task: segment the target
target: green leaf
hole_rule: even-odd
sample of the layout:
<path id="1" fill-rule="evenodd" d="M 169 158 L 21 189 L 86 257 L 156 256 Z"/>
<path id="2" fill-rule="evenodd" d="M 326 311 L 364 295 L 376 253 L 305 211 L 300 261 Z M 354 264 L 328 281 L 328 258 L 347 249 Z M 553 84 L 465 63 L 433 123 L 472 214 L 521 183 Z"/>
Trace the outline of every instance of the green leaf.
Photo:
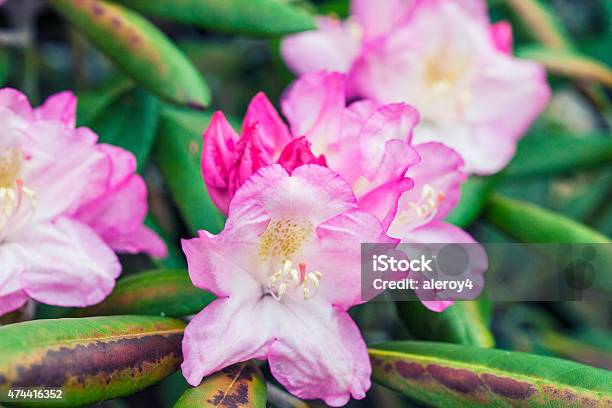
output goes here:
<path id="1" fill-rule="evenodd" d="M 112 78 L 102 86 L 82 92 L 77 93 L 78 100 L 77 109 L 77 126 L 90 126 L 92 120 L 103 111 L 123 93 L 128 90 L 133 86 L 133 82 L 121 75 Z"/>
<path id="2" fill-rule="evenodd" d="M 582 81 L 597 82 L 608 87 L 612 87 L 612 70 L 608 66 L 601 62 L 590 57 L 571 50 L 557 49 L 551 49 L 543 47 L 534 46 L 518 49 L 517 52 L 518 57 L 534 60 L 540 62 L 547 70 L 550 73 Z"/>
<path id="3" fill-rule="evenodd" d="M 155 139 L 160 109 L 159 100 L 141 89 L 133 88 L 123 93 L 104 110 L 93 119 L 90 126 L 98 135 L 100 142 L 116 145 L 132 152 L 136 157 L 138 164 L 138 170 L 142 171 L 146 164 Z"/>
<path id="4" fill-rule="evenodd" d="M 485 177 L 471 176 L 461 187 L 461 197 L 459 202 L 452 212 L 447 216 L 446 221 L 462 228 L 466 228 L 476 220 L 485 207 L 488 195 L 499 179 L 495 176 Z"/>
<path id="5" fill-rule="evenodd" d="M 176 317 L 184 316 L 198 313 L 216 298 L 213 295 L 193 286 L 186 270 L 155 270 L 134 274 L 120 279 L 112 293 L 102 303 L 89 307 L 76 310 L 72 315 L 76 317 L 102 315 L 119 315 L 123 314 L 156 315 Z"/>
<path id="6" fill-rule="evenodd" d="M 561 215 L 533 204 L 512 199 L 496 194 L 489 196 L 489 206 L 485 214 L 488 221 L 518 241 L 530 243 L 611 243 L 610 239 L 600 233 Z"/>
<path id="7" fill-rule="evenodd" d="M 486 219 L 506 234 L 520 242 L 531 243 L 561 243 L 605 244 L 612 243 L 610 239 L 602 234 L 586 226 L 564 216 L 533 204 L 508 198 L 498 194 L 494 194 L 489 197 L 489 205 L 485 215 Z M 612 292 L 612 275 L 608 272 L 611 261 L 609 252 L 604 251 L 600 256 L 596 256 L 593 262 L 594 271 L 598 271 L 593 282 L 593 286 L 608 292 Z"/>
<path id="8" fill-rule="evenodd" d="M 459 301 L 441 313 L 430 311 L 418 301 L 410 302 L 396 302 L 400 318 L 411 333 L 420 340 L 429 340 L 449 342 L 482 347 L 494 347 L 494 338 L 488 327 L 489 323 L 484 309 L 485 305 L 480 301 Z"/>
<path id="9" fill-rule="evenodd" d="M 10 70 L 10 59 L 8 50 L 4 48 L 0 48 L 0 85 L 4 85 L 7 81 Z"/>
<path id="10" fill-rule="evenodd" d="M 539 0 L 507 0 L 510 6 L 520 19 L 523 24 L 530 32 L 533 37 L 543 44 L 550 48 L 563 49 L 569 49 L 572 45 L 566 31 L 554 12 L 550 9 L 548 4 Z"/>
<path id="11" fill-rule="evenodd" d="M 212 233 L 218 233 L 224 227 L 224 217 L 215 206 L 209 196 L 201 175 L 200 162 L 202 143 L 202 133 L 207 127 L 212 115 L 205 113 L 169 108 L 163 110 L 160 122 L 158 138 L 154 150 L 155 160 L 158 165 L 183 218 L 194 236 L 200 230 L 206 230 Z"/>
<path id="12" fill-rule="evenodd" d="M 314 18 L 311 14 L 287 1 L 269 0 L 184 0 L 180 1 L 170 0 L 115 0 L 144 14 L 198 26 L 209 29 L 233 33 L 272 36 L 286 34 L 308 30 L 316 29 Z"/>
<path id="13" fill-rule="evenodd" d="M 65 17 L 78 28 L 123 71 L 146 89 L 174 103 L 200 107 L 206 106 L 210 99 L 209 91 L 203 79 L 184 54 L 157 28 L 138 14 L 123 7 L 98 0 L 50 0 L 51 4 Z"/>
<path id="14" fill-rule="evenodd" d="M 249 361 L 236 364 L 228 367 L 217 373 L 203 379 L 202 383 L 197 387 L 188 389 L 175 404 L 173 408 L 212 407 L 238 406 L 246 408 L 265 408 L 267 400 L 266 391 L 266 382 L 260 370 L 254 363 Z"/>
<path id="15" fill-rule="evenodd" d="M 612 372 L 560 359 L 523 353 L 439 343 L 417 342 L 391 342 L 372 347 L 369 351 L 373 365 L 373 380 L 432 407 L 512 407 L 516 406 L 533 407 L 606 406 L 612 402 Z"/>
<path id="16" fill-rule="evenodd" d="M 606 164 L 612 163 L 612 138 L 601 135 L 591 135 L 580 137 L 565 135 L 558 135 L 547 134 L 528 137 L 519 142 L 517 151 L 511 163 L 503 172 L 503 176 L 514 177 L 528 177 L 552 174 L 562 172 L 572 172 Z"/>
<path id="17" fill-rule="evenodd" d="M 55 387 L 63 389 L 63 400 L 47 401 L 45 406 L 56 406 L 71 407 L 89 404 L 131 394 L 150 386 L 178 369 L 182 360 L 181 345 L 185 324 L 178 320 L 167 318 L 139 316 L 118 316 L 76 319 L 38 320 L 0 327 L 0 395 L 5 395 L 8 389 L 18 387 Z"/>

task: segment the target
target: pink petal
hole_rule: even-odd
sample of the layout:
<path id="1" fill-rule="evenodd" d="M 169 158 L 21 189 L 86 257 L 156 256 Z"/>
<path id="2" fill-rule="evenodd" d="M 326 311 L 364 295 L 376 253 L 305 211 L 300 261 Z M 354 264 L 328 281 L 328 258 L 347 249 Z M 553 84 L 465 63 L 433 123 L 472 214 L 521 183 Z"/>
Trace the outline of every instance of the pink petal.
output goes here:
<path id="1" fill-rule="evenodd" d="M 276 320 L 283 323 L 278 326 L 278 340 L 271 345 L 268 356 L 270 369 L 274 377 L 292 393 L 302 399 L 323 399 L 329 406 L 341 406 L 347 403 L 351 396 L 356 399 L 363 399 L 370 386 L 371 369 L 366 346 L 357 327 L 346 312 L 324 305 L 302 302 L 294 302 L 277 312 Z"/>
<path id="2" fill-rule="evenodd" d="M 9 88 L 2 88 L 0 91 L 0 106 L 7 108 L 16 114 L 20 116 L 25 120 L 30 121 L 33 119 L 33 114 L 31 106 L 26 95 L 15 89 Z"/>
<path id="3" fill-rule="evenodd" d="M 36 219 L 49 220 L 61 215 L 69 215 L 75 212 L 79 206 L 100 195 L 107 186 L 111 169 L 111 163 L 107 155 L 100 151 L 92 141 L 83 139 L 81 134 L 67 128 L 60 122 L 40 121 L 31 125 L 24 137 L 22 145 L 26 158 L 23 171 L 24 184 L 29 188 L 35 191 L 37 195 L 37 209 L 35 215 Z"/>
<path id="4" fill-rule="evenodd" d="M 501 21 L 491 25 L 490 30 L 492 40 L 496 48 L 503 53 L 511 55 L 513 50 L 513 38 L 512 27 L 510 23 L 506 21 Z"/>
<path id="5" fill-rule="evenodd" d="M 4 243 L 0 245 L 0 316 L 18 309 L 26 303 L 28 297 L 24 291 L 21 282 L 21 275 L 24 269 L 22 259 L 24 258 L 25 252 L 20 245 L 13 243 Z"/>
<path id="6" fill-rule="evenodd" d="M 65 91 L 51 96 L 47 98 L 43 105 L 35 109 L 35 115 L 38 120 L 56 120 L 60 121 L 70 128 L 74 128 L 76 123 L 76 112 L 77 100 L 73 93 L 68 91 Z"/>
<path id="7" fill-rule="evenodd" d="M 324 156 L 322 155 L 317 158 L 311 151 L 311 145 L 305 137 L 300 137 L 295 139 L 285 147 L 279 158 L 278 163 L 282 165 L 289 174 L 298 167 L 307 164 L 317 164 L 322 166 L 326 166 L 326 161 Z"/>
<path id="8" fill-rule="evenodd" d="M 415 186 L 414 190 L 402 197 L 402 205 L 401 209 L 407 209 L 405 202 L 417 200 L 421 194 L 424 186 L 428 185 L 434 188 L 435 191 L 444 195 L 444 198 L 438 208 L 435 219 L 444 219 L 456 205 L 460 196 L 460 189 L 461 183 L 465 181 L 467 176 L 463 171 L 463 167 L 464 163 L 462 158 L 457 152 L 441 143 L 430 142 L 417 145 L 416 150 L 421 158 L 419 163 L 410 167 L 406 173 L 406 176 L 411 178 L 415 181 Z"/>
<path id="9" fill-rule="evenodd" d="M 64 218 L 60 218 L 52 224 L 39 226 L 34 229 L 29 229 L 27 236 L 20 237 L 19 241 L 28 252 L 27 262 L 24 266 L 22 280 L 25 290 L 30 297 L 44 303 L 61 306 L 88 306 L 102 301 L 113 289 L 115 282 L 121 271 L 121 266 L 115 254 L 97 235 L 94 231 L 81 223 Z"/>
<path id="10" fill-rule="evenodd" d="M 303 74 L 326 70 L 344 72 L 348 72 L 360 49 L 361 31 L 358 25 L 351 21 L 342 22 L 334 18 L 320 17 L 317 21 L 318 29 L 285 37 L 281 43 L 281 55 L 290 69 L 297 74 Z"/>
<path id="11" fill-rule="evenodd" d="M 368 178 L 373 178 L 381 165 L 386 152 L 386 141 L 398 140 L 406 144 L 411 142 L 413 128 L 417 124 L 419 119 L 417 111 L 413 108 L 405 104 L 404 103 L 386 105 L 376 110 L 365 123 L 361 132 L 359 140 L 362 158 L 361 166 L 363 174 Z"/>
<path id="12" fill-rule="evenodd" d="M 328 147 L 340 138 L 343 124 L 343 119 L 345 108 L 344 74 L 320 72 L 312 74 L 306 74 L 293 83 L 284 96 L 281 103 L 282 109 L 290 124 L 292 133 L 295 137 L 306 136 L 313 146 L 313 153 L 326 155 Z"/>
<path id="13" fill-rule="evenodd" d="M 355 16 L 363 28 L 366 40 L 371 40 L 386 34 L 400 23 L 405 20 L 410 5 L 414 0 L 380 0 L 376 1 L 368 0 L 351 0 L 351 15 Z"/>
<path id="14" fill-rule="evenodd" d="M 134 253 L 145 252 L 156 257 L 164 257 L 166 253 L 165 243 L 143 225 L 147 210 L 147 189 L 142 177 L 133 175 L 120 184 L 94 200 L 79 208 L 73 217 L 88 225 L 115 251 L 125 253 Z"/>
<path id="15" fill-rule="evenodd" d="M 451 279 L 459 279 L 468 278 L 472 280 L 474 288 L 462 293 L 463 299 L 475 299 L 483 288 L 484 284 L 483 274 L 488 270 L 488 257 L 483 247 L 477 243 L 471 235 L 456 226 L 440 221 L 433 221 L 428 224 L 399 236 L 403 243 L 430 244 L 442 244 L 449 243 L 470 244 L 462 246 L 469 256 L 469 268 L 460 276 L 453 275 Z M 434 296 L 440 300 L 432 300 L 433 294 L 429 291 L 421 291 L 417 290 L 416 293 L 428 309 L 439 312 L 443 311 L 454 303 L 452 296 L 445 292 L 440 292 Z M 439 279 L 443 279 L 443 275 L 439 275 Z"/>
<path id="16" fill-rule="evenodd" d="M 261 289 L 256 280 L 257 276 L 249 275 L 257 273 L 252 265 L 257 265 L 259 260 L 258 248 L 255 244 L 267 226 L 270 220 L 269 216 L 259 205 L 245 205 L 231 211 L 224 230 L 219 235 L 213 235 L 205 231 L 201 231 L 198 238 L 182 241 L 182 247 L 187 259 L 189 274 L 194 285 L 202 289 L 213 293 L 220 297 L 237 294 L 261 293 Z"/>
<path id="17" fill-rule="evenodd" d="M 227 191 L 228 185 L 227 181 L 229 176 L 229 171 L 234 161 L 234 155 L 235 147 L 239 137 L 226 119 L 222 112 L 218 111 L 213 116 L 206 131 L 204 133 L 204 144 L 201 164 L 203 177 L 209 193 L 212 200 L 219 209 L 226 214 L 229 207 L 230 198 Z"/>
<path id="18" fill-rule="evenodd" d="M 228 174 L 228 195 L 231 200 L 237 190 L 260 168 L 272 163 L 272 159 L 265 148 L 258 123 L 248 123 L 243 130 L 243 135 L 238 141 L 234 153 L 234 162 L 230 168 Z"/>
<path id="19" fill-rule="evenodd" d="M 193 318 L 186 328 L 183 340 L 183 355 L 182 372 L 188 383 L 194 386 L 198 386 L 204 377 L 233 364 L 255 358 L 266 359 L 271 344 L 275 338 L 276 315 L 273 310 L 277 305 L 275 300 L 269 297 L 235 298 L 231 297 L 216 300 Z"/>
<path id="20" fill-rule="evenodd" d="M 360 252 L 362 243 L 395 242 L 385 235 L 380 221 L 371 214 L 357 210 L 353 210 L 341 214 L 318 226 L 316 231 L 318 240 L 311 247 L 308 268 L 312 270 L 318 270 L 324 273 L 318 295 L 328 302 L 345 310 L 356 304 L 362 303 L 361 298 L 361 278 L 360 274 L 361 262 Z"/>
<path id="21" fill-rule="evenodd" d="M 465 113 L 465 120 L 469 127 L 467 132 L 468 137 L 457 150 L 465 157 L 467 170 L 479 174 L 488 174 L 501 170 L 513 156 L 517 141 L 528 129 L 537 116 L 544 110 L 550 98 L 551 92 L 546 80 L 546 72 L 542 66 L 534 62 L 514 58 L 499 54 L 482 67 L 473 83 L 473 103 L 468 106 Z"/>
<path id="22" fill-rule="evenodd" d="M 243 131 L 251 125 L 256 124 L 260 140 L 270 157 L 277 158 L 282 150 L 291 140 L 291 136 L 287 127 L 276 110 L 263 92 L 259 92 L 251 101 L 243 121 Z"/>
<path id="23" fill-rule="evenodd" d="M 289 176 L 281 165 L 275 164 L 261 169 L 246 182 L 237 192 L 230 206 L 230 216 L 244 206 L 257 205 L 262 207 L 273 219 L 292 218 L 302 218 L 307 215 L 313 225 L 317 225 L 348 210 L 356 208 L 356 200 L 350 188 L 342 178 L 328 168 L 312 164 L 299 167 Z"/>

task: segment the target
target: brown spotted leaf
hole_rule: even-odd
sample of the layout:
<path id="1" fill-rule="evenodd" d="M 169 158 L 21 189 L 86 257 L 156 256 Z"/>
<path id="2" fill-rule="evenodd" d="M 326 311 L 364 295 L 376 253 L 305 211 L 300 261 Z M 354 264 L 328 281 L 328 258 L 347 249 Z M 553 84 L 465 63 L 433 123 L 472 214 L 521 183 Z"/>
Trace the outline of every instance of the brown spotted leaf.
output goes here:
<path id="1" fill-rule="evenodd" d="M 581 407 L 609 407 L 612 402 L 612 372 L 560 359 L 523 353 L 431 342 L 391 342 L 371 347 L 369 351 L 373 368 L 373 380 L 379 383 L 433 407 L 512 407 L 516 406 L 533 407 Z"/>
<path id="2" fill-rule="evenodd" d="M 98 0 L 50 0 L 51 4 L 74 25 L 80 29 L 84 34 L 122 70 L 143 87 L 165 99 L 178 104 L 200 107 L 205 106 L 209 103 L 210 95 L 206 83 L 185 55 L 159 30 L 155 26 L 138 14 L 121 6 Z"/>
<path id="3" fill-rule="evenodd" d="M 254 363 L 249 361 L 236 364 L 226 368 L 221 371 L 203 379 L 201 384 L 197 387 L 188 389 L 175 404 L 174 408 L 209 407 L 236 408 L 265 408 L 267 399 L 265 380 L 260 370 Z"/>
<path id="4" fill-rule="evenodd" d="M 63 389 L 63 399 L 57 401 L 57 406 L 80 406 L 131 394 L 152 385 L 178 369 L 182 360 L 181 345 L 185 323 L 179 320 L 168 318 L 137 316 L 118 316 L 75 319 L 59 319 L 39 320 L 0 327 L 0 395 L 6 395 L 9 388 L 51 387 Z"/>

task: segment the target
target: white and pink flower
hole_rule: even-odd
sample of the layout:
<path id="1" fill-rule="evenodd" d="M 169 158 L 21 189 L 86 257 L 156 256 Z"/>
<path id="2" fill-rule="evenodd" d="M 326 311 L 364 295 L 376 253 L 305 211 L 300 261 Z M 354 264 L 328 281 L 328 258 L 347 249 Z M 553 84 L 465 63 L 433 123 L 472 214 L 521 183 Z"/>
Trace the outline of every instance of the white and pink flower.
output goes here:
<path id="1" fill-rule="evenodd" d="M 236 192 L 229 206 L 229 216 L 224 230 L 216 236 L 202 230 L 198 238 L 183 241 L 183 249 L 187 257 L 191 281 L 198 287 L 216 294 L 219 298 L 196 316 L 188 325 L 183 342 L 183 373 L 190 385 L 197 386 L 203 377 L 232 364 L 253 358 L 268 360 L 271 372 L 277 380 L 298 397 L 308 399 L 320 398 L 333 407 L 344 405 L 351 396 L 361 400 L 369 388 L 371 370 L 366 347 L 358 328 L 348 315 L 347 310 L 360 302 L 360 243 L 365 242 L 392 242 L 384 233 L 383 227 L 376 217 L 359 209 L 356 198 L 345 180 L 328 168 L 315 164 L 302 165 L 289 172 L 277 163 L 262 168 L 249 178 Z"/>
<path id="2" fill-rule="evenodd" d="M 141 177 L 135 174 L 136 162 L 133 154 L 116 147 L 97 143 L 97 136 L 88 128 L 75 128 L 76 97 L 66 92 L 51 96 L 40 108 L 32 109 L 25 95 L 16 90 L 5 88 L 0 91 L 0 315 L 19 308 L 30 298 L 49 304 L 63 306 L 86 306 L 100 302 L 110 293 L 121 270 L 121 266 L 114 251 L 130 253 L 145 252 L 160 258 L 167 252 L 164 243 L 143 224 L 147 209 L 147 189 Z"/>
<path id="3" fill-rule="evenodd" d="M 490 24 L 484 0 L 352 0 L 352 15 L 346 22 L 324 17 L 319 19 L 319 30 L 288 36 L 282 43 L 281 52 L 289 67 L 299 75 L 326 69 L 348 73 L 348 90 L 351 95 L 375 100 L 381 103 L 404 102 L 414 106 L 421 114 L 421 123 L 415 130 L 415 142 L 440 141 L 455 149 L 464 157 L 467 173 L 488 174 L 501 170 L 513 156 L 517 142 L 546 105 L 550 92 L 543 67 L 534 62 L 512 57 L 512 32 L 508 22 Z"/>

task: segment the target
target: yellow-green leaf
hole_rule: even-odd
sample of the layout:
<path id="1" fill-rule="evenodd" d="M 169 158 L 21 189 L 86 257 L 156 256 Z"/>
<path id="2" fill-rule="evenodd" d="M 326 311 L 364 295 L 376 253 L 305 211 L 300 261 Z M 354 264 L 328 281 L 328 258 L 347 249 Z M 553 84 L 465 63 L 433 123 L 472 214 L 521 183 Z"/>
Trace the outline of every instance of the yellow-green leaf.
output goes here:
<path id="1" fill-rule="evenodd" d="M 612 372 L 560 359 L 523 353 L 430 342 L 390 342 L 369 348 L 373 369 L 373 380 L 432 407 L 450 408 L 475 407 L 556 407 L 560 408 L 585 406 L 606 407 L 612 404 Z"/>
<path id="2" fill-rule="evenodd" d="M 37 320 L 0 327 L 0 395 L 6 395 L 8 388 L 50 387 L 63 389 L 63 400 L 46 401 L 46 406 L 59 406 L 68 407 L 79 406 L 132 394 L 153 384 L 177 370 L 182 360 L 181 345 L 185 325 L 182 321 L 168 318 L 140 316 L 117 316 L 75 319 Z"/>
<path id="3" fill-rule="evenodd" d="M 121 6 L 98 0 L 50 0 L 51 4 L 65 17 L 80 30 L 123 71 L 146 89 L 169 101 L 180 104 L 201 107 L 206 106 L 209 102 L 210 96 L 209 91 L 203 79 L 187 58 L 160 30 L 138 14 Z"/>
<path id="4" fill-rule="evenodd" d="M 600 83 L 608 87 L 612 87 L 612 69 L 602 62 L 574 51 L 561 49 L 553 49 L 535 46 L 533 47 L 522 48 L 517 50 L 517 55 L 523 58 L 534 60 L 540 62 L 550 73 L 571 78 L 571 79 L 585 81 Z"/>

